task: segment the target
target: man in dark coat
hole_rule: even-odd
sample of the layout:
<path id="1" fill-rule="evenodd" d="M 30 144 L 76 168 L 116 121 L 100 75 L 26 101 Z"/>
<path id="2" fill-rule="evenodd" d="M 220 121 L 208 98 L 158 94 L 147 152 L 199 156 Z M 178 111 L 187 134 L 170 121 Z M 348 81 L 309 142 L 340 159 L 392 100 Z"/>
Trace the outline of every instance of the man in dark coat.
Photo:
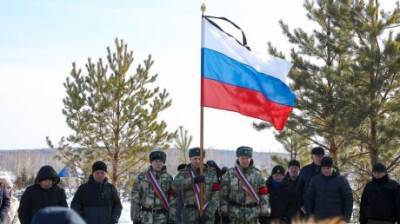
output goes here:
<path id="1" fill-rule="evenodd" d="M 297 194 L 297 186 L 299 178 L 300 170 L 300 162 L 296 160 L 290 160 L 288 166 L 288 171 L 286 176 L 284 180 L 288 187 L 288 196 L 289 198 L 293 198 L 295 200 L 290 200 L 289 205 L 288 212 L 289 218 L 290 220 L 294 219 L 299 215 L 300 209 L 299 210 L 297 199 L 298 199 Z"/>
<path id="2" fill-rule="evenodd" d="M 33 224 L 86 224 L 85 222 L 74 210 L 63 207 L 48 207 L 43 209 L 42 209 L 38 212 L 37 212 L 33 218 L 32 223 Z"/>
<path id="3" fill-rule="evenodd" d="M 18 216 L 21 224 L 30 224 L 32 219 L 36 212 L 43 208 L 51 206 L 55 206 L 68 207 L 66 199 L 66 195 L 64 190 L 58 186 L 60 179 L 58 175 L 54 169 L 50 166 L 44 166 L 40 168 L 35 180 L 35 183 L 27 188 L 23 194 L 21 198 L 20 205 L 18 211 Z"/>
<path id="4" fill-rule="evenodd" d="M 8 216 L 7 215 L 9 211 L 10 207 L 10 203 L 11 203 L 10 199 L 10 195 L 8 191 L 7 192 L 6 184 L 2 184 L 0 187 L 0 223 L 2 223 L 6 220 Z"/>
<path id="5" fill-rule="evenodd" d="M 321 160 L 325 153 L 324 154 L 324 149 L 320 147 L 316 147 L 311 150 L 311 155 L 312 163 L 303 167 L 300 173 L 300 174 L 297 186 L 297 198 L 298 206 L 301 210 L 305 214 L 304 203 L 305 194 L 306 192 L 312 177 L 316 175 L 320 174 L 320 168 Z"/>
<path id="6" fill-rule="evenodd" d="M 108 180 L 106 176 L 107 172 L 107 167 L 105 163 L 101 161 L 96 161 L 92 167 L 92 175 L 90 175 L 88 182 L 80 186 L 75 194 L 71 204 L 71 208 L 78 212 L 85 221 L 89 224 L 117 224 L 122 210 L 122 205 L 117 190 Z"/>
<path id="7" fill-rule="evenodd" d="M 286 181 L 284 181 L 285 175 L 285 170 L 282 166 L 278 165 L 272 169 L 271 175 L 268 179 L 266 183 L 269 191 L 269 199 L 271 211 L 270 218 L 269 216 L 269 221 L 275 223 L 289 223 L 290 221 L 289 209 L 290 205 L 296 199 L 289 195 L 289 190 L 288 185 Z"/>
<path id="8" fill-rule="evenodd" d="M 360 206 L 360 215 L 359 220 L 361 224 L 379 223 L 384 224 L 396 223 L 400 223 L 400 184 L 390 178 L 387 173 L 386 167 L 382 163 L 378 163 L 373 166 L 373 176 L 372 180 L 366 186 L 363 191 Z"/>
<path id="9" fill-rule="evenodd" d="M 306 215 L 313 217 L 318 220 L 320 220 L 337 217 L 342 219 L 348 223 L 350 220 L 353 208 L 353 202 L 352 191 L 348 182 L 344 177 L 339 175 L 334 171 L 333 160 L 329 157 L 324 157 L 321 161 L 321 174 L 314 176 L 311 180 L 306 193 L 305 204 Z"/>

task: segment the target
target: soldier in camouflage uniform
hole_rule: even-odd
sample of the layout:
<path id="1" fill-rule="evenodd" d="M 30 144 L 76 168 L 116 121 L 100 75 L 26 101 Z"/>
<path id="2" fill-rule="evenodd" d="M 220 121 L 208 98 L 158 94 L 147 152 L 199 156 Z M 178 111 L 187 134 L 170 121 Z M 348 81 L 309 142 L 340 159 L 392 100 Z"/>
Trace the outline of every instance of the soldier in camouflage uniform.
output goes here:
<path id="1" fill-rule="evenodd" d="M 178 193 L 181 192 L 182 194 L 184 205 L 182 213 L 183 215 L 182 222 L 185 224 L 213 224 L 215 212 L 216 212 L 219 205 L 219 195 L 220 185 L 219 185 L 215 170 L 205 164 L 204 167 L 204 176 L 200 175 L 200 148 L 191 148 L 189 151 L 190 163 L 176 175 L 173 184 L 174 191 Z M 200 213 L 198 199 L 199 199 L 199 188 L 202 182 L 205 184 L 205 199 L 204 197 L 205 208 Z"/>
<path id="2" fill-rule="evenodd" d="M 258 169 L 254 167 L 252 156 L 252 148 L 243 145 L 236 150 L 237 164 L 234 168 L 229 169 L 223 177 L 221 184 L 221 214 L 223 223 L 242 224 L 255 224 L 259 222 L 262 224 L 267 223 L 268 207 L 268 190 L 265 184 L 265 181 Z"/>
<path id="3" fill-rule="evenodd" d="M 166 157 L 165 152 L 157 150 L 150 153 L 150 166 L 148 170 L 139 174 L 133 186 L 131 194 L 131 218 L 134 224 L 171 224 L 175 223 L 174 218 L 176 216 L 171 216 L 170 213 L 176 214 L 173 210 L 175 208 L 171 204 L 175 197 L 175 195 L 172 189 L 172 185 L 173 179 L 171 175 L 167 173 L 165 165 Z"/>

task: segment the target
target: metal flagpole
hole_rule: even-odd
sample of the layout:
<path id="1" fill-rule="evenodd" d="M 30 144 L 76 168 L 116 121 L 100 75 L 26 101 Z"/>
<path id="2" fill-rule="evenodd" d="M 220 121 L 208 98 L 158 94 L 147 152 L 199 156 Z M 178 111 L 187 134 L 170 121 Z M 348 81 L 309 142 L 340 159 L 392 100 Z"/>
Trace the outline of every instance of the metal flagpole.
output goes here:
<path id="1" fill-rule="evenodd" d="M 204 99 L 203 92 L 204 84 L 202 70 L 203 69 L 201 69 L 200 84 L 200 175 L 204 176 L 204 109 L 203 105 Z M 203 19 L 206 8 L 204 2 L 201 6 L 202 17 L 201 24 L 201 48 L 203 47 L 204 37 L 204 19 Z M 202 214 L 204 205 L 205 185 L 205 183 L 201 183 L 200 186 L 200 215 Z M 204 66 L 203 65 L 203 54 L 201 50 L 201 68 Z"/>

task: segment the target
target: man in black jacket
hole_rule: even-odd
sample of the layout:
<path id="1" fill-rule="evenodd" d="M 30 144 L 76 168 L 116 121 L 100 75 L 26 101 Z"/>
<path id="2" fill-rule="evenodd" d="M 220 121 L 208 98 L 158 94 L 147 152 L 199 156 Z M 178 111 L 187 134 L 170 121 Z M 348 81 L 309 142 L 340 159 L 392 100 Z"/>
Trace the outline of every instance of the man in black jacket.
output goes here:
<path id="1" fill-rule="evenodd" d="M 117 190 L 113 185 L 109 183 L 106 176 L 107 172 L 107 167 L 105 163 L 101 161 L 96 161 L 92 167 L 92 175 L 90 175 L 88 182 L 80 186 L 75 194 L 71 204 L 71 208 L 78 212 L 85 221 L 89 224 L 117 224 L 121 214 L 122 206 Z"/>
<path id="2" fill-rule="evenodd" d="M 320 168 L 321 160 L 325 153 L 324 154 L 324 149 L 320 147 L 316 147 L 311 150 L 311 155 L 312 163 L 303 167 L 300 173 L 300 174 L 297 186 L 297 200 L 298 206 L 301 210 L 304 214 L 305 213 L 304 204 L 305 194 L 306 192 L 312 177 L 316 175 L 320 174 Z"/>
<path id="3" fill-rule="evenodd" d="M 349 222 L 350 221 L 353 207 L 353 202 L 352 191 L 347 180 L 334 171 L 333 160 L 329 157 L 324 157 L 321 161 L 321 174 L 314 176 L 311 180 L 306 193 L 305 204 L 306 215 L 311 216 L 318 220 L 320 220 L 338 217 L 344 219 L 344 221 Z"/>
<path id="4" fill-rule="evenodd" d="M 269 199 L 271 211 L 269 221 L 275 223 L 282 224 L 286 223 L 290 223 L 290 216 L 289 212 L 290 204 L 296 199 L 289 194 L 289 190 L 288 185 L 286 181 L 284 181 L 285 177 L 285 170 L 282 166 L 278 165 L 272 169 L 271 175 L 268 179 L 266 183 L 269 191 Z"/>
<path id="5" fill-rule="evenodd" d="M 35 180 L 35 183 L 27 188 L 23 194 L 21 198 L 20 205 L 18 211 L 18 216 L 21 224 L 30 224 L 33 217 L 40 209 L 51 206 L 55 206 L 68 207 L 66 199 L 66 195 L 64 190 L 58 186 L 60 179 L 58 175 L 54 169 L 50 166 L 44 166 L 40 168 Z"/>
<path id="6" fill-rule="evenodd" d="M 291 160 L 288 165 L 288 171 L 286 176 L 284 180 L 288 187 L 288 196 L 289 198 L 293 198 L 293 200 L 290 200 L 288 211 L 289 219 L 291 220 L 299 215 L 300 210 L 299 209 L 297 199 L 298 199 L 297 194 L 297 186 L 299 178 L 300 168 L 300 162 L 296 160 Z"/>
<path id="7" fill-rule="evenodd" d="M 386 168 L 382 163 L 378 163 L 373 166 L 372 179 L 366 186 L 363 191 L 360 206 L 360 215 L 359 220 L 361 224 L 378 223 L 386 224 L 395 223 L 400 223 L 400 185 L 395 181 L 389 178 Z"/>

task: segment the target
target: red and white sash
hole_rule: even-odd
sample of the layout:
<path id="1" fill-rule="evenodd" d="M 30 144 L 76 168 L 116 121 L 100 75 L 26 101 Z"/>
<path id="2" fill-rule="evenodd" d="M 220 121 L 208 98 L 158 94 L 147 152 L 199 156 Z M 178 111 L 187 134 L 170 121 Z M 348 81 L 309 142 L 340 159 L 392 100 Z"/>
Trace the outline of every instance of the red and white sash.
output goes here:
<path id="1" fill-rule="evenodd" d="M 193 190 L 195 194 L 196 201 L 198 208 L 200 214 L 204 214 L 203 213 L 206 209 L 208 205 L 208 202 L 204 204 L 203 208 L 204 209 L 200 210 L 200 189 L 199 185 L 194 182 L 194 179 L 195 175 L 192 170 L 190 170 L 189 175 L 191 179 Z"/>
<path id="2" fill-rule="evenodd" d="M 239 179 L 243 189 L 246 191 L 253 200 L 253 201 L 259 205 L 260 203 L 260 199 L 257 193 L 253 187 L 248 181 L 238 165 L 236 165 L 234 169 L 235 172 L 234 172 L 238 179 Z"/>
<path id="3" fill-rule="evenodd" d="M 151 168 L 149 168 L 146 173 L 147 178 L 152 187 L 155 194 L 157 195 L 161 202 L 165 210 L 169 211 L 170 206 L 169 205 L 168 200 L 162 189 L 159 184 L 157 180 L 154 176 L 152 172 L 151 173 Z"/>

